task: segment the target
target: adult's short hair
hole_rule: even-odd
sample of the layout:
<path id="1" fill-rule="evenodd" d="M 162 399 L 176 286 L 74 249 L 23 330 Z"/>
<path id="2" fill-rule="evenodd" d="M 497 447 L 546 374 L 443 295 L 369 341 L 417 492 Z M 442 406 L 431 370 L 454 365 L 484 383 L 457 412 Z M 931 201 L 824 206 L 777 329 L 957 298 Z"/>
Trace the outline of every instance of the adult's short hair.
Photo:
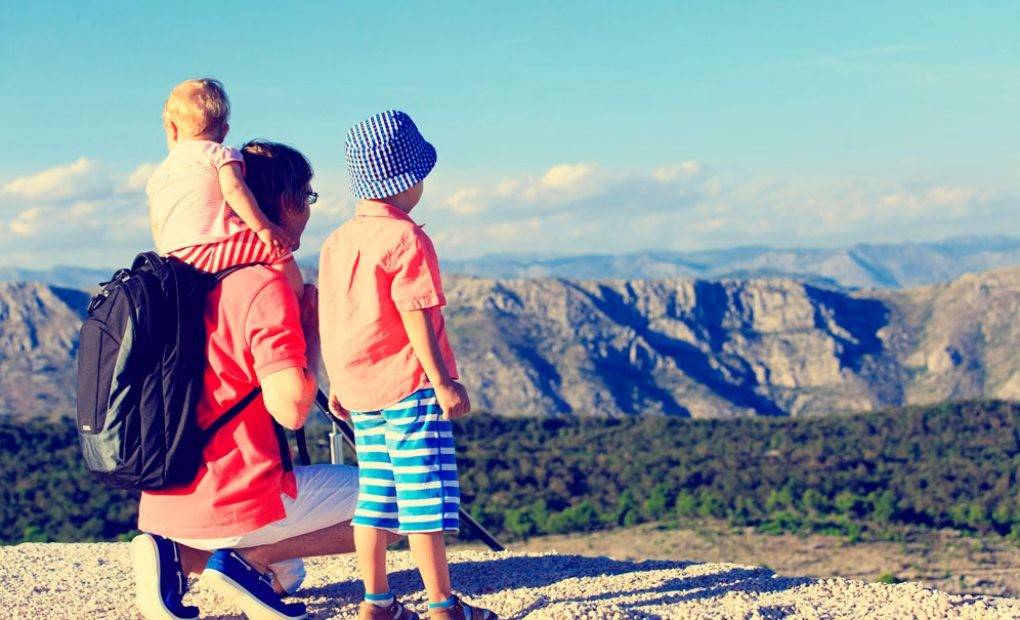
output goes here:
<path id="1" fill-rule="evenodd" d="M 261 210 L 274 223 L 280 224 L 283 210 L 299 212 L 308 207 L 306 188 L 314 173 L 311 164 L 304 155 L 290 146 L 265 140 L 257 139 L 248 142 L 242 148 L 245 165 L 245 181 L 255 197 Z"/>

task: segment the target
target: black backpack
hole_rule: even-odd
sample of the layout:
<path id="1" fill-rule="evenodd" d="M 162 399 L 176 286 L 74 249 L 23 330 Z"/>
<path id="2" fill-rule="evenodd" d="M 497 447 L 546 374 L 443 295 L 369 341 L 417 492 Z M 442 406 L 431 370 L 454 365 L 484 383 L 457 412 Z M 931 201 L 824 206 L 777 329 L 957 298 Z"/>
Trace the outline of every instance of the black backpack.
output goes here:
<path id="1" fill-rule="evenodd" d="M 118 270 L 91 301 L 80 335 L 78 355 L 77 424 L 86 468 L 108 487 L 153 490 L 186 484 L 196 476 L 204 445 L 218 429 L 239 414 L 261 391 L 257 387 L 221 415 L 209 428 L 199 429 L 193 412 L 202 390 L 206 343 L 203 317 L 207 293 L 234 268 L 215 275 L 204 274 L 185 263 L 149 252 L 138 256 L 130 269 Z"/>

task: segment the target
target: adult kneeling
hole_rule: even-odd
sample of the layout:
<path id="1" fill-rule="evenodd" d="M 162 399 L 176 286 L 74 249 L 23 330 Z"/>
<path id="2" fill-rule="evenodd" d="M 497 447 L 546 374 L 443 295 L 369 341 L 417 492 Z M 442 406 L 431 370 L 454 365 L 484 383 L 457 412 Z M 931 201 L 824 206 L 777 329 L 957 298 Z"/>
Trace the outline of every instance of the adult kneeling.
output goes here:
<path id="1" fill-rule="evenodd" d="M 208 427 L 218 416 L 260 386 L 261 392 L 238 417 L 217 431 L 205 449 L 197 476 L 189 486 L 141 494 L 138 529 L 145 532 L 131 542 L 138 606 L 146 618 L 198 618 L 198 608 L 183 605 L 188 575 L 207 571 L 207 580 L 217 591 L 235 601 L 250 617 L 303 618 L 304 605 L 283 603 L 276 590 L 295 591 L 304 576 L 302 557 L 350 552 L 354 549 L 351 525 L 358 493 L 356 469 L 342 465 L 319 465 L 290 468 L 289 448 L 272 421 L 292 430 L 302 427 L 315 398 L 318 357 L 316 290 L 309 284 L 300 303 L 282 273 L 261 265 L 251 265 L 225 276 L 207 298 L 205 313 L 207 363 L 197 413 L 199 427 Z M 247 182 L 264 213 L 294 239 L 301 238 L 315 196 L 310 187 L 313 169 L 302 154 L 284 145 L 255 140 L 243 148 Z"/>

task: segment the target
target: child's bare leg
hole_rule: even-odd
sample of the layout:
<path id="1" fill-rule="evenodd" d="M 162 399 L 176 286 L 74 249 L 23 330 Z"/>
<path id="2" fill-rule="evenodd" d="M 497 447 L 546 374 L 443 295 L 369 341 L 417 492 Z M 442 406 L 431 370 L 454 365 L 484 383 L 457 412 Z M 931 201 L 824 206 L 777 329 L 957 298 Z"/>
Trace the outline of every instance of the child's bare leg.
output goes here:
<path id="1" fill-rule="evenodd" d="M 366 593 L 375 594 L 381 594 L 389 592 L 386 565 L 386 548 L 389 541 L 389 535 L 387 531 L 370 527 L 354 525 L 354 539 L 358 562 Z"/>
<path id="2" fill-rule="evenodd" d="M 444 539 L 442 532 L 408 534 L 408 539 L 413 557 L 418 567 L 427 591 L 430 603 L 439 603 L 444 602 L 451 597 L 452 593 Z"/>
<path id="3" fill-rule="evenodd" d="M 299 302 L 302 300 L 304 293 L 304 284 L 303 277 L 297 264 L 293 257 L 282 263 L 274 263 L 269 267 L 284 274 L 298 298 Z"/>

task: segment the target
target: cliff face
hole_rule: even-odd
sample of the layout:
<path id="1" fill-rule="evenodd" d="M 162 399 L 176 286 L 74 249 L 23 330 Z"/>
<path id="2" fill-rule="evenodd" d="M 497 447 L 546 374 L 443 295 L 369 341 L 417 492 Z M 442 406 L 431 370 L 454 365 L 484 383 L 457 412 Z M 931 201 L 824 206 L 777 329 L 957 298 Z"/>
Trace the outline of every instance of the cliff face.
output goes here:
<path id="1" fill-rule="evenodd" d="M 605 414 L 659 413 L 703 417 L 755 414 L 778 415 L 838 409 L 868 409 L 890 401 L 869 380 L 882 360 L 883 345 L 876 332 L 888 322 L 889 309 L 879 301 L 855 298 L 786 280 L 621 282 L 460 281 L 450 288 L 450 315 L 465 376 L 480 407 L 504 413 Z"/>
<path id="2" fill-rule="evenodd" d="M 882 294 L 882 298 L 892 307 L 896 322 L 888 339 L 893 343 L 904 379 L 904 399 L 910 403 L 928 403 L 946 400 L 985 397 L 1020 401 L 1020 269 L 1013 268 L 963 276 L 950 284 L 919 288 L 896 294 Z"/>
<path id="3" fill-rule="evenodd" d="M 951 398 L 1020 398 L 1020 268 L 965 276 L 951 283 L 899 292 L 849 293 L 784 279 L 620 281 L 512 280 L 449 279 L 447 316 L 461 371 L 477 408 L 505 415 L 611 415 L 658 414 L 709 417 L 749 415 L 800 415 L 871 409 L 890 405 L 932 403 Z M 0 411 L 23 416 L 71 412 L 76 333 L 86 294 L 37 284 L 0 284 Z"/>
<path id="4" fill-rule="evenodd" d="M 74 413 L 75 369 L 74 359 L 77 349 L 78 330 L 90 297 L 86 293 L 34 283 L 0 283 L 0 415 L 43 416 Z"/>

